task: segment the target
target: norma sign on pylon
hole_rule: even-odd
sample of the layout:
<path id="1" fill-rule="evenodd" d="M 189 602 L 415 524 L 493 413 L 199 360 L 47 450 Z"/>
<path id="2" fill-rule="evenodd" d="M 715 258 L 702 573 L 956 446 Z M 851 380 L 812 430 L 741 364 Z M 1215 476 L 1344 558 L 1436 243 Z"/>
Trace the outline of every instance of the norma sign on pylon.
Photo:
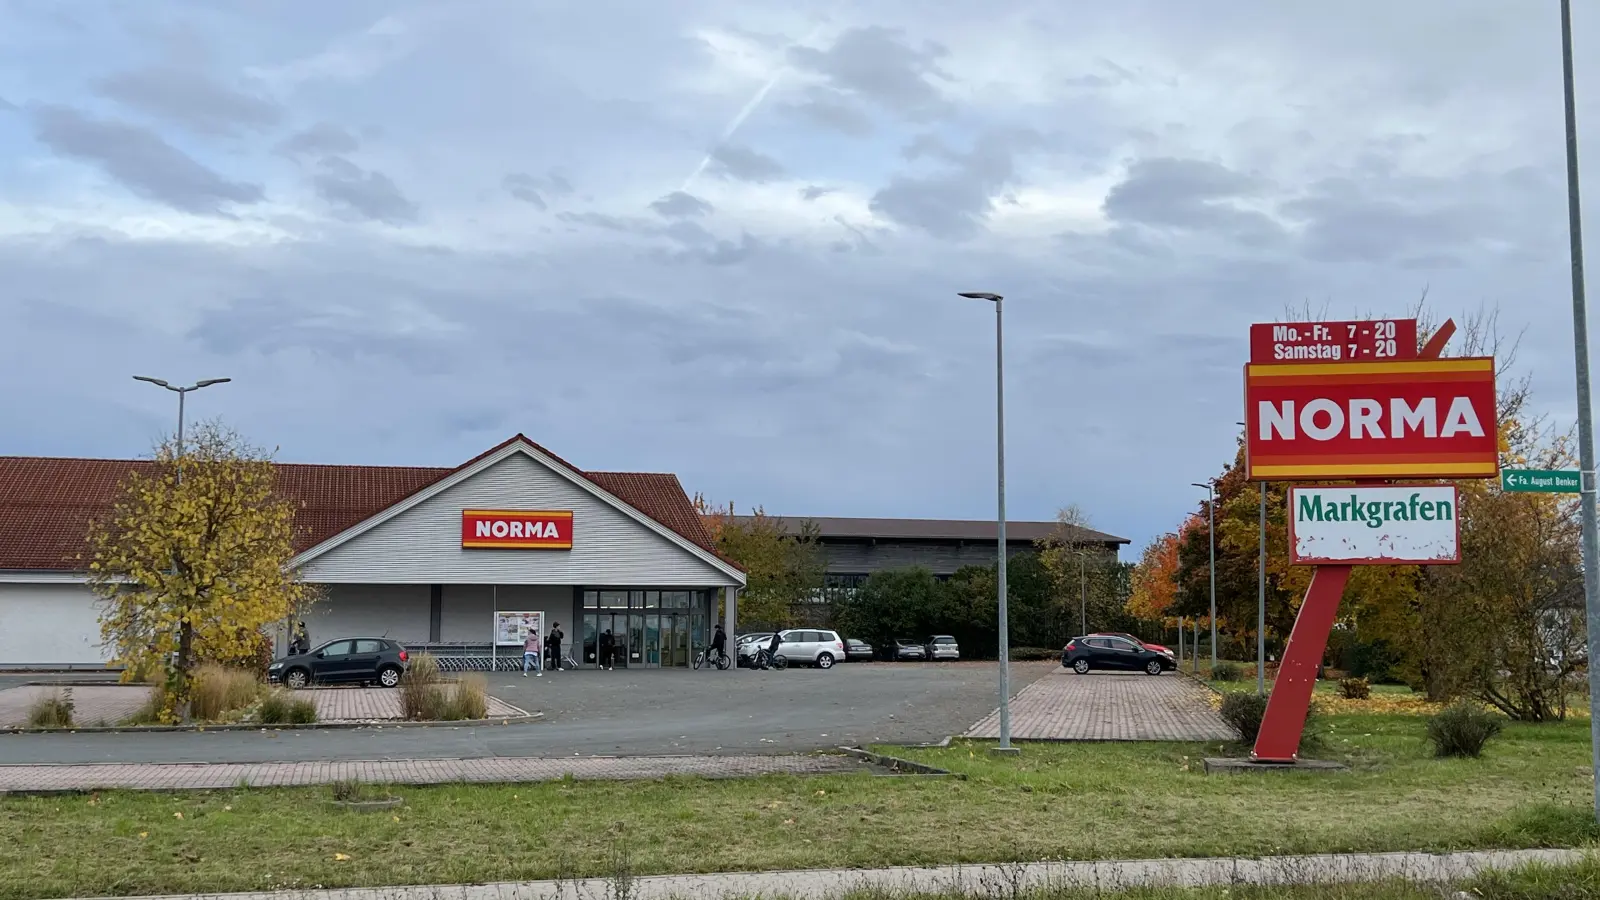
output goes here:
<path id="1" fill-rule="evenodd" d="M 1343 487 L 1297 487 L 1290 491 L 1291 563 L 1315 565 L 1311 581 L 1289 638 L 1251 757 L 1260 762 L 1293 762 L 1297 757 L 1316 677 L 1353 565 L 1450 564 L 1459 560 L 1456 492 L 1452 486 L 1416 482 L 1498 477 L 1498 429 L 1493 358 L 1439 358 L 1455 326 L 1449 321 L 1417 352 L 1415 319 L 1365 322 L 1260 324 L 1252 326 L 1252 360 L 1245 368 L 1246 471 L 1250 481 L 1347 482 Z"/>

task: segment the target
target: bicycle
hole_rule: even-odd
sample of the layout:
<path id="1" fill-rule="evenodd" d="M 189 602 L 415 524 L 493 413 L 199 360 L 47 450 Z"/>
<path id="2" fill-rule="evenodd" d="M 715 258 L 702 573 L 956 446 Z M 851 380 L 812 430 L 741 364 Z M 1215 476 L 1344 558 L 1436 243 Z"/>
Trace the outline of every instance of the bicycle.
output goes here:
<path id="1" fill-rule="evenodd" d="M 722 652 L 715 659 L 711 661 L 718 670 L 726 670 L 732 667 L 732 660 L 726 652 Z M 707 651 L 703 650 L 694 658 L 693 667 L 696 671 L 700 669 L 708 662 L 708 655 Z"/>
<path id="2" fill-rule="evenodd" d="M 784 671 L 789 665 L 789 660 L 781 654 L 775 655 L 769 650 L 763 649 L 757 652 L 756 668 L 763 669 L 771 668 Z"/>

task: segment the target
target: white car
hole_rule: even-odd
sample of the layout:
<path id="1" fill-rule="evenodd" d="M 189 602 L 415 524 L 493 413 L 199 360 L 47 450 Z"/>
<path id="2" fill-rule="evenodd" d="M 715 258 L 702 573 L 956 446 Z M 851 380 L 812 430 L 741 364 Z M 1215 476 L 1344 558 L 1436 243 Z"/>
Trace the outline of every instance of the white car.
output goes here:
<path id="1" fill-rule="evenodd" d="M 956 661 L 960 660 L 959 646 L 955 638 L 948 635 L 935 635 L 928 638 L 925 644 L 928 660 L 949 660 Z"/>
<path id="2" fill-rule="evenodd" d="M 827 670 L 847 658 L 845 645 L 840 635 L 833 631 L 816 629 L 792 629 L 780 632 L 781 640 L 777 653 L 789 662 L 810 665 Z"/>

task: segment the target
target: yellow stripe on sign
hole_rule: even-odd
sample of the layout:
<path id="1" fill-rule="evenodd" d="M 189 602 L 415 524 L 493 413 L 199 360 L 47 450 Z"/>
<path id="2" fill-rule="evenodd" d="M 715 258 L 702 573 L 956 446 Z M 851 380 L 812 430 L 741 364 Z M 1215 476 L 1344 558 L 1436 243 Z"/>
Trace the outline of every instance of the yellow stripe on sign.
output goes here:
<path id="1" fill-rule="evenodd" d="M 1330 465 L 1286 465 L 1254 466 L 1249 473 L 1253 477 L 1326 477 L 1333 478 L 1375 476 L 1387 476 L 1419 478 L 1462 476 L 1496 477 L 1499 467 L 1494 463 L 1439 463 L 1435 464 L 1352 464 Z"/>
<path id="2" fill-rule="evenodd" d="M 1493 371 L 1494 362 L 1493 358 L 1462 358 L 1458 359 L 1359 363 L 1355 362 L 1306 364 L 1298 363 L 1252 364 L 1247 367 L 1249 375 L 1257 377 L 1289 377 L 1342 374 L 1401 374 Z"/>

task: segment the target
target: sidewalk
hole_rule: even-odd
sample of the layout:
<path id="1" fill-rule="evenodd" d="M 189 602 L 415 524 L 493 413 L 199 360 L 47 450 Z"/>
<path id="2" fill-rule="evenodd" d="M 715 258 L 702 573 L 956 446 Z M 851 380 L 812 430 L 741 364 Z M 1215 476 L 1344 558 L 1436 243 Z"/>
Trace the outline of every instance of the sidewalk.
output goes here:
<path id="1" fill-rule="evenodd" d="M 1587 851 L 1570 850 L 1476 851 L 1441 855 L 1417 853 L 1365 854 L 1236 859 L 1149 860 L 973 866 L 656 876 L 627 879 L 593 879 L 476 885 L 416 886 L 202 895 L 237 900 L 621 900 L 678 900 L 689 897 L 825 900 L 863 889 L 929 893 L 962 890 L 981 897 L 1012 897 L 1024 890 L 1050 888 L 1081 888 L 1107 891 L 1145 887 L 1228 885 L 1242 883 L 1270 885 L 1372 881 L 1401 878 L 1421 882 L 1457 880 L 1491 869 L 1508 869 L 1534 864 L 1557 865 L 1581 862 Z"/>
<path id="2" fill-rule="evenodd" d="M 569 776 L 581 780 L 634 780 L 679 775 L 713 778 L 736 778 L 776 774 L 810 775 L 867 771 L 868 765 L 851 757 L 826 755 L 744 756 L 697 756 L 432 759 L 228 764 L 176 764 L 0 765 L 0 793 L 109 790 L 193 790 L 320 785 L 350 780 L 399 785 L 427 785 L 451 783 L 504 783 L 550 781 Z"/>

